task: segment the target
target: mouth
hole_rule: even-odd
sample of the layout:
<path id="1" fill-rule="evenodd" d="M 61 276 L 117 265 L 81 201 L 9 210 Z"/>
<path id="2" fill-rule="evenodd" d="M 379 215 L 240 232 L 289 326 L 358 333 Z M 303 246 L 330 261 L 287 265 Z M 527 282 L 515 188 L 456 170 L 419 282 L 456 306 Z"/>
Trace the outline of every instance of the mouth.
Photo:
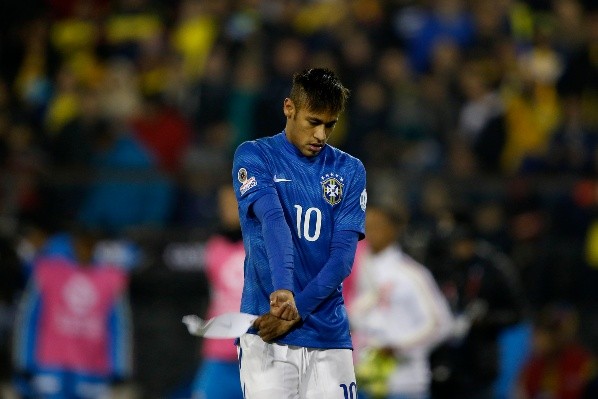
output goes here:
<path id="1" fill-rule="evenodd" d="M 324 146 L 324 143 L 309 143 L 307 146 L 310 152 L 315 153 L 317 153 L 321 151 Z"/>

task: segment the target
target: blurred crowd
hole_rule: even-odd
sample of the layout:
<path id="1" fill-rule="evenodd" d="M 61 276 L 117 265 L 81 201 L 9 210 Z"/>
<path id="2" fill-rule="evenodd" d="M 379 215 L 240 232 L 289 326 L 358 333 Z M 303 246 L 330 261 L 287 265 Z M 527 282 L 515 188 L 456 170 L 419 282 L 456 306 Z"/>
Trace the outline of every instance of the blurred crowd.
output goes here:
<path id="1" fill-rule="evenodd" d="M 6 360 L 17 304 L 31 273 L 31 263 L 40 248 L 59 232 L 86 230 L 106 241 L 140 247 L 126 267 L 136 296 L 147 298 L 162 274 L 144 279 L 149 264 L 172 265 L 171 273 L 197 271 L 202 258 L 185 242 L 202 242 L 219 229 L 217 189 L 230 181 L 233 150 L 244 140 L 275 134 L 285 125 L 281 102 L 288 93 L 293 73 L 312 65 L 334 69 L 351 92 L 348 107 L 330 142 L 363 160 L 368 174 L 368 193 L 373 202 L 397 205 L 405 212 L 406 227 L 400 238 L 402 249 L 429 269 L 450 301 L 450 266 L 463 261 L 450 256 L 455 237 L 480 239 L 507 258 L 523 292 L 517 306 L 518 320 L 551 332 L 573 325 L 580 328 L 562 334 L 593 351 L 598 350 L 598 317 L 592 309 L 598 304 L 598 62 L 598 4 L 590 0 L 6 0 L 0 7 L 0 322 L 1 378 L 12 374 Z M 157 375 L 144 361 L 137 363 L 137 374 Z M 174 391 L 177 380 L 173 376 L 169 386 Z"/>

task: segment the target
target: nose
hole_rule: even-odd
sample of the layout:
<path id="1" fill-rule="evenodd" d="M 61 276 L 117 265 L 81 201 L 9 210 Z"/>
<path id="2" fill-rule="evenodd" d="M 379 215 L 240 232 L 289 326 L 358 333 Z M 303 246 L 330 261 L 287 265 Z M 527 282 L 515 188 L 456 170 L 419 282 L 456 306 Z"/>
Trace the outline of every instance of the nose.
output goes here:
<path id="1" fill-rule="evenodd" d="M 324 141 L 326 140 L 326 134 L 325 127 L 323 124 L 319 124 L 321 125 L 316 126 L 314 133 L 314 137 L 318 140 L 323 142 Z"/>

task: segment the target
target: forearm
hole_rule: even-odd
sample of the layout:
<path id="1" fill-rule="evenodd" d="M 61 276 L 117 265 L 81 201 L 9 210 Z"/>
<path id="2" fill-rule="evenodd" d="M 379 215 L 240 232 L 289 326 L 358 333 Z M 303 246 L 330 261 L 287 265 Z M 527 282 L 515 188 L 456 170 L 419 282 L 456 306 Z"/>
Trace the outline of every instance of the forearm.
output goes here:
<path id="1" fill-rule="evenodd" d="M 407 347 L 423 349 L 430 349 L 448 337 L 451 333 L 453 329 L 453 317 L 446 299 L 434 280 L 431 274 L 424 272 L 422 268 L 422 272 L 415 276 L 413 282 L 415 303 L 419 304 L 419 307 L 408 306 L 403 309 L 404 313 L 413 315 L 409 324 L 413 327 L 410 334 L 398 334 L 399 344 Z"/>
<path id="2" fill-rule="evenodd" d="M 434 310 L 430 309 L 430 313 L 417 315 L 415 316 L 422 319 L 412 318 L 412 327 L 399 332 L 395 329 L 386 332 L 385 341 L 391 346 L 404 350 L 430 350 L 442 341 L 448 337 L 452 330 L 453 324 L 452 319 L 444 318 Z M 394 314 L 392 317 L 398 317 Z"/>
<path id="3" fill-rule="evenodd" d="M 330 255 L 329 259 L 320 271 L 315 277 L 301 292 L 296 295 L 295 300 L 300 316 L 304 319 L 317 308 L 320 303 L 330 296 L 350 273 L 352 268 L 358 239 L 358 233 L 351 231 L 342 231 L 336 233 L 332 240 Z"/>
<path id="4" fill-rule="evenodd" d="M 278 197 L 274 194 L 265 194 L 256 201 L 253 206 L 253 211 L 262 224 L 262 232 L 266 249 L 268 256 L 270 269 L 272 274 L 272 282 L 274 290 L 285 290 L 294 291 L 293 275 L 294 261 L 294 252 L 292 239 L 290 231 L 285 219 L 283 211 Z"/>

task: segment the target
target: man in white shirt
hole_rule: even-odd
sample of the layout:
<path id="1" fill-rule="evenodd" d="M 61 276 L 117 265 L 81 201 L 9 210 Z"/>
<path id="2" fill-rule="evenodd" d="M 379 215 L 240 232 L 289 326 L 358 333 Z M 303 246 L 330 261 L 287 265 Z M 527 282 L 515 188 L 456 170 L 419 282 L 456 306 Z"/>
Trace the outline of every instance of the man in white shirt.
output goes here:
<path id="1" fill-rule="evenodd" d="M 398 211 L 390 207 L 369 206 L 366 215 L 367 238 L 358 250 L 353 270 L 355 289 L 354 298 L 347 298 L 355 348 L 357 384 L 360 389 L 360 397 L 415 399 L 425 399 L 430 397 L 431 373 L 428 358 L 430 351 L 438 344 L 449 336 L 453 327 L 453 318 L 448 304 L 428 269 L 414 260 L 403 252 L 398 242 L 405 220 Z"/>

